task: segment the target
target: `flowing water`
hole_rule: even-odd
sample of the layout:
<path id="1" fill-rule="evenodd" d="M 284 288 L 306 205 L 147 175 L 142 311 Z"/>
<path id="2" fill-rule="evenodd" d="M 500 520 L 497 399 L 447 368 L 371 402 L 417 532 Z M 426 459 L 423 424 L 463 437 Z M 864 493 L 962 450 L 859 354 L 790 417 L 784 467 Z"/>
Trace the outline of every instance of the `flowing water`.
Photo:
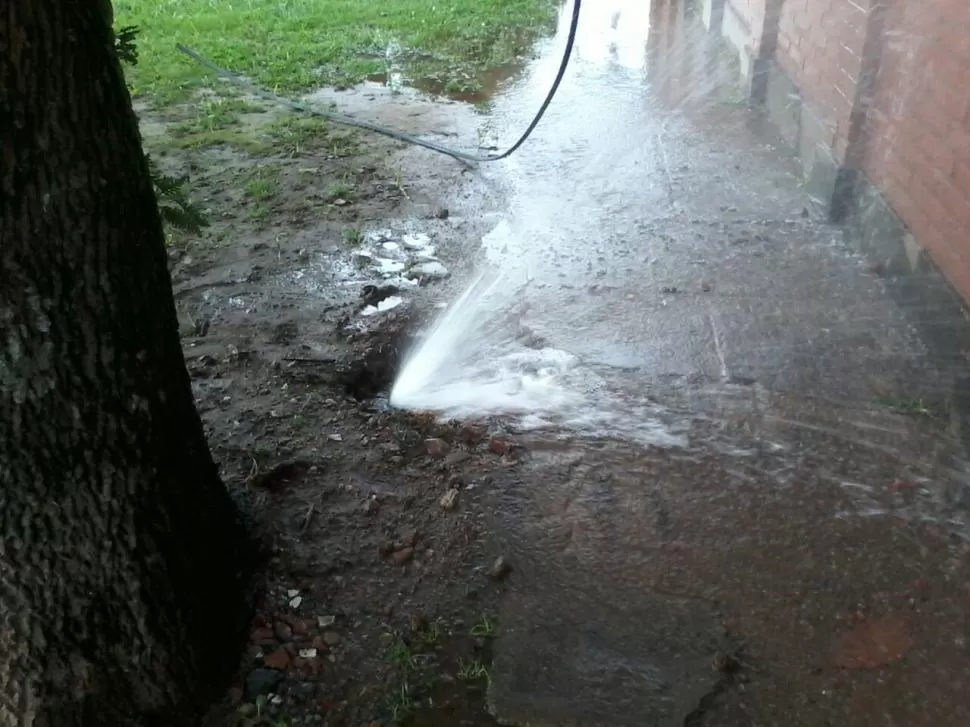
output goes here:
<path id="1" fill-rule="evenodd" d="M 632 372 L 684 374 L 711 369 L 710 361 L 697 361 L 690 340 L 673 346 L 674 339 L 697 334 L 713 339 L 714 374 L 730 377 L 718 316 L 695 294 L 708 285 L 701 267 L 712 262 L 707 244 L 724 225 L 777 224 L 779 212 L 797 218 L 803 205 L 800 195 L 777 191 L 776 180 L 758 170 L 745 171 L 741 182 L 724 175 L 726 156 L 708 130 L 691 124 L 686 112 L 714 114 L 731 106 L 737 69 L 724 54 L 710 48 L 696 27 L 684 21 L 684 36 L 662 48 L 650 34 L 650 3 L 617 0 L 584 6 L 571 68 L 552 107 L 526 147 L 505 162 L 480 171 L 508 191 L 508 213 L 484 239 L 485 268 L 440 317 L 405 364 L 390 396 L 394 406 L 437 411 L 452 418 L 504 414 L 524 429 L 553 425 L 587 433 L 618 434 L 646 443 L 683 443 L 682 435 L 648 398 L 629 385 Z M 499 144 L 526 125 L 557 71 L 570 15 L 566 7 L 556 37 L 543 48 L 539 59 L 497 97 L 488 124 Z M 678 308 L 690 308 L 687 320 L 673 310 L 676 295 Z M 739 228 L 738 235 L 759 233 Z M 659 328 L 667 340 L 656 341 Z"/>
<path id="2" fill-rule="evenodd" d="M 629 263 L 635 254 L 627 208 L 632 203 L 647 209 L 656 201 L 666 208 L 667 176 L 659 127 L 647 129 L 647 146 L 643 146 L 642 118 L 638 109 L 648 17 L 644 2 L 592 3 L 584 11 L 571 72 L 540 129 L 526 148 L 498 169 L 483 170 L 509 188 L 510 212 L 483 240 L 486 267 L 430 329 L 421 345 L 406 362 L 391 393 L 394 406 L 438 411 L 448 417 L 505 414 L 527 429 L 552 425 L 588 432 L 620 432 L 642 441 L 680 443 L 683 439 L 658 419 L 650 402 L 614 392 L 595 364 L 579 353 L 556 343 L 547 344 L 534 327 L 553 323 L 561 313 L 562 298 L 594 284 L 603 285 L 616 271 L 606 256 Z M 557 71 L 569 13 L 561 18 L 560 31 L 534 64 L 497 99 L 490 123 L 495 128 L 515 130 L 526 123 Z M 628 176 L 647 168 L 652 191 L 630 186 Z M 580 318 L 596 313 L 572 308 Z M 591 88 L 602 86 L 606 92 L 590 96 Z"/>
<path id="3" fill-rule="evenodd" d="M 939 359 L 923 323 L 931 304 L 904 305 L 891 282 L 877 276 L 840 229 L 825 222 L 777 132 L 738 103 L 741 60 L 699 21 L 697 4 L 675 0 L 590 0 L 583 10 L 574 59 L 559 94 L 530 141 L 511 158 L 477 172 L 503 193 L 506 208 L 482 243 L 484 264 L 407 358 L 390 394 L 392 405 L 459 418 L 499 417 L 519 431 L 531 457 L 495 486 L 495 532 L 516 564 L 515 586 L 504 608 L 491 692 L 492 707 L 505 720 L 535 724 L 681 725 L 718 682 L 726 691 L 717 708 L 690 715 L 691 725 L 959 725 L 970 719 L 970 703 L 960 695 L 967 676 L 970 492 L 959 392 L 965 366 Z M 496 95 L 483 140 L 501 146 L 527 124 L 556 73 L 569 11 L 565 8 L 557 35 L 540 48 L 539 57 Z M 744 644 L 744 682 L 712 676 L 711 659 Z M 861 672 L 862 651 L 881 668 Z"/>

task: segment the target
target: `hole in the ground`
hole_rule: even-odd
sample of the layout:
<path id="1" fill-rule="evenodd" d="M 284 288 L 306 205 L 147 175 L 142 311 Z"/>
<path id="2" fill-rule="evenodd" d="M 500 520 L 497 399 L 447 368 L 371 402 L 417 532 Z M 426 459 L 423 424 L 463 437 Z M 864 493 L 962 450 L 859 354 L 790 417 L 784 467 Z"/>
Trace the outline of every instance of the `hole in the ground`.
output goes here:
<path id="1" fill-rule="evenodd" d="M 361 353 L 346 369 L 341 375 L 341 381 L 346 392 L 359 401 L 367 403 L 367 407 L 376 411 L 389 409 L 389 395 L 399 369 L 414 340 L 415 322 L 410 319 L 400 319 L 391 326 L 373 332 L 367 340 Z"/>

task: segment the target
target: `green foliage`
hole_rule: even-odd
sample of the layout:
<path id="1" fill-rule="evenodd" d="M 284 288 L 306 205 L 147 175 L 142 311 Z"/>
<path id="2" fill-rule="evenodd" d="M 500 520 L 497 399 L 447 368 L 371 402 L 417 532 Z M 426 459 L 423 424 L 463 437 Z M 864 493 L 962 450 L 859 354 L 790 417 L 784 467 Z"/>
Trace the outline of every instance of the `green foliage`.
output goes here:
<path id="1" fill-rule="evenodd" d="M 202 210 L 190 200 L 187 177 L 174 177 L 161 172 L 150 157 L 146 157 L 148 162 L 159 209 L 163 222 L 170 227 L 187 232 L 197 232 L 207 225 L 207 220 Z"/>
<path id="2" fill-rule="evenodd" d="M 160 214 L 164 224 L 178 230 L 188 232 L 197 232 L 207 225 L 207 220 L 201 209 L 191 201 L 187 177 L 173 177 L 160 171 L 151 158 L 146 155 Z M 115 50 L 121 62 L 130 66 L 135 66 L 139 59 L 136 41 L 140 29 L 135 26 L 124 26 L 115 32 Z"/>
<path id="3" fill-rule="evenodd" d="M 135 41 L 140 30 L 135 26 L 124 26 L 115 32 L 115 49 L 118 57 L 121 62 L 130 66 L 136 66 L 139 60 L 137 47 Z"/>

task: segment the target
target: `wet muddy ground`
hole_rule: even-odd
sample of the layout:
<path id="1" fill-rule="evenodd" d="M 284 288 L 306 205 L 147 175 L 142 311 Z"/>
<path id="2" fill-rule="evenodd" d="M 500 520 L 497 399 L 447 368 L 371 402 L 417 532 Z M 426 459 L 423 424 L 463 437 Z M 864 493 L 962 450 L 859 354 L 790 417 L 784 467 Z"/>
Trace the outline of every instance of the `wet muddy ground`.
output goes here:
<path id="1" fill-rule="evenodd" d="M 661 67 L 642 77 L 643 34 L 609 38 L 594 26 L 578 43 L 578 64 L 544 130 L 504 167 L 475 170 L 425 151 L 245 105 L 232 125 L 189 126 L 179 112 L 144 118 L 148 149 L 171 172 L 188 172 L 213 224 L 200 236 L 175 236 L 170 259 L 188 366 L 223 476 L 276 549 L 242 671 L 218 717 L 238 725 L 485 725 L 501 723 L 558 726 L 964 725 L 970 721 L 966 684 L 970 591 L 970 498 L 949 369 L 935 361 L 880 276 L 815 210 L 755 113 L 724 101 L 731 95 L 693 75 L 686 94 Z M 613 407 L 594 432 L 566 426 L 527 430 L 513 418 L 486 415 L 445 423 L 427 413 L 386 410 L 386 395 L 401 357 L 423 324 L 458 292 L 477 266 L 500 260 L 530 268 L 529 312 L 517 320 L 536 335 L 518 346 L 568 351 L 593 385 L 583 402 Z M 317 96 L 368 118 L 466 148 L 496 143 L 521 126 L 556 59 L 549 53 L 499 95 L 488 111 L 369 86 Z M 481 237 L 507 219 L 526 219 L 520 249 L 488 250 Z"/>
<path id="2" fill-rule="evenodd" d="M 451 295 L 453 278 L 465 274 L 476 259 L 468 242 L 481 238 L 482 216 L 469 216 L 457 187 L 474 188 L 463 165 L 417 150 L 232 99 L 226 104 L 243 111 L 218 128 L 199 126 L 195 108 L 169 109 L 163 117 L 142 110 L 146 147 L 166 173 L 189 175 L 192 195 L 211 223 L 200 234 L 172 233 L 169 254 L 185 354 L 200 411 L 225 480 L 274 551 L 239 681 L 213 715 L 214 723 L 235 725 L 494 724 L 484 709 L 497 609 L 508 572 L 494 543 L 488 542 L 487 496 L 494 474 L 517 465 L 498 423 L 437 423 L 433 416 L 386 411 L 386 398 L 397 364 L 421 322 Z M 375 116 L 399 128 L 440 132 L 446 139 L 473 132 L 464 142 L 474 144 L 474 111 L 402 97 L 373 86 L 339 94 L 344 107 L 381 107 Z M 471 207 L 478 211 L 493 192 L 479 189 Z"/>

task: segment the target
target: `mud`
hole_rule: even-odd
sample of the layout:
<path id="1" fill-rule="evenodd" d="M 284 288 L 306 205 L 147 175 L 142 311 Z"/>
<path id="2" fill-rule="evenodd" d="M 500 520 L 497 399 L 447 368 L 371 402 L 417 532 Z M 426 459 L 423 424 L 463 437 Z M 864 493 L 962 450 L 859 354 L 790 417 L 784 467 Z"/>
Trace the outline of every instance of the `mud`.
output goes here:
<path id="1" fill-rule="evenodd" d="M 212 716 L 213 724 L 258 725 L 297 724 L 495 724 L 483 708 L 497 602 L 506 585 L 487 574 L 501 553 L 487 542 L 484 500 L 491 472 L 511 462 L 489 450 L 489 426 L 437 424 L 433 417 L 388 411 L 384 401 L 397 365 L 424 318 L 450 295 L 450 280 L 422 274 L 407 278 L 409 266 L 435 261 L 457 276 L 475 263 L 468 244 L 482 235 L 482 189 L 470 205 L 451 192 L 466 185 L 467 168 L 450 160 L 370 136 L 362 138 L 341 129 L 315 126 L 296 149 L 282 144 L 250 154 L 244 141 L 258 140 L 267 124 L 296 122 L 273 109 L 247 114 L 231 128 L 231 143 L 176 148 L 188 108 L 159 117 L 142 114 L 148 149 L 168 172 L 190 175 L 193 196 L 203 204 L 211 224 L 199 235 L 174 234 L 169 254 L 186 358 L 197 401 L 226 484 L 253 519 L 272 552 L 250 644 L 236 685 Z M 381 121 L 474 146 L 474 111 L 367 88 L 335 93 L 353 110 L 355 102 Z M 251 181 L 263 169 L 272 191 L 254 196 Z M 404 261 L 389 268 L 381 259 Z"/>
<path id="2" fill-rule="evenodd" d="M 682 725 L 866 725 L 966 725 L 970 523 L 966 454 L 952 425 L 961 416 L 949 387 L 958 373 L 934 360 L 882 281 L 834 228 L 824 223 L 757 114 L 731 103 L 722 81 L 732 68 L 689 38 L 648 41 L 643 7 L 618 1 L 627 15 L 602 6 L 578 41 L 578 62 L 537 136 L 506 164 L 475 170 L 420 149 L 330 128 L 254 157 L 235 145 L 179 150 L 163 157 L 173 171 L 189 170 L 214 223 L 202 237 L 175 239 L 170 255 L 186 355 L 212 446 L 229 485 L 276 549 L 243 670 L 221 713 L 239 724 L 414 725 Z M 441 422 L 433 413 L 390 411 L 385 400 L 400 360 L 430 317 L 458 293 L 477 267 L 502 261 L 532 269 L 527 314 L 509 314 L 501 345 L 566 351 L 582 366 L 588 406 L 623 404 L 589 432 L 559 422 L 529 430 L 500 415 Z M 376 84 L 316 94 L 312 100 L 467 149 L 498 144 L 522 128 L 556 61 L 552 41 L 482 116 L 470 107 Z M 495 250 L 480 241 L 501 222 L 518 217 L 530 222 L 518 249 Z M 178 118 L 145 120 L 150 143 L 164 149 Z M 276 184 L 272 195 L 253 195 L 254 163 Z M 260 111 L 243 124 L 263 124 L 278 112 Z"/>

